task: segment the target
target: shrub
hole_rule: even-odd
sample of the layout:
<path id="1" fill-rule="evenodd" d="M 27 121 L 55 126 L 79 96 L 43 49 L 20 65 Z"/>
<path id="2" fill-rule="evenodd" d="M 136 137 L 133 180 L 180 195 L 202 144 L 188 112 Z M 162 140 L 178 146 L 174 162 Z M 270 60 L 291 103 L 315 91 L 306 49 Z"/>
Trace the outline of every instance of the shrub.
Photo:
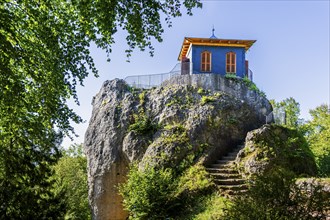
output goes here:
<path id="1" fill-rule="evenodd" d="M 313 191 L 314 193 L 309 195 L 295 184 L 295 174 L 284 169 L 277 169 L 264 175 L 255 177 L 254 182 L 252 186 L 245 196 L 236 198 L 231 205 L 227 207 L 228 209 L 226 212 L 224 219 L 231 220 L 244 219 L 248 220 L 263 219 L 284 219 L 282 220 L 291 219 L 323 219 L 322 209 L 325 209 L 328 201 L 319 189 L 315 188 Z M 319 214 L 314 218 L 312 215 L 315 211 Z"/>
<path id="2" fill-rule="evenodd" d="M 206 94 L 206 92 L 203 88 L 199 88 L 197 92 L 198 94 L 202 95 Z"/>
<path id="3" fill-rule="evenodd" d="M 246 77 L 244 77 L 243 80 L 244 83 L 250 90 L 259 92 L 259 90 L 256 85 L 255 83 L 254 83 Z"/>
<path id="4" fill-rule="evenodd" d="M 311 149 L 316 159 L 317 164 L 318 168 L 318 175 L 322 177 L 330 177 L 330 146 L 329 142 L 330 138 L 330 113 L 328 105 L 322 105 L 310 111 L 312 119 L 306 123 L 303 127 L 307 139 Z"/>
<path id="5" fill-rule="evenodd" d="M 132 166 L 129 172 L 127 182 L 119 186 L 119 190 L 124 199 L 124 208 L 130 212 L 130 219 L 170 219 L 190 213 L 193 213 L 193 207 L 199 205 L 195 203 L 202 197 L 203 197 L 205 192 L 212 189 L 213 184 L 210 179 L 204 167 L 200 165 L 195 165 L 181 173 L 177 169 L 171 168 L 165 168 L 157 169 L 149 167 L 144 170 L 138 170 L 138 166 Z"/>
<path id="6" fill-rule="evenodd" d="M 211 96 L 202 96 L 201 103 L 201 105 L 205 105 L 207 103 L 214 102 L 216 100 L 215 97 Z"/>
<path id="7" fill-rule="evenodd" d="M 62 189 L 64 193 L 61 197 L 66 206 L 66 211 L 64 219 L 91 219 L 91 213 L 88 204 L 88 197 L 87 174 L 87 159 L 83 152 L 83 148 L 82 144 L 78 145 L 72 145 L 68 150 L 64 151 L 64 155 L 58 162 L 54 167 L 55 172 L 53 177 L 56 181 L 56 189 Z"/>
<path id="8" fill-rule="evenodd" d="M 266 97 L 266 94 L 257 87 L 255 83 L 250 80 L 246 77 L 245 77 L 242 79 L 244 83 L 250 90 L 255 91 L 261 96 L 264 97 Z"/>
<path id="9" fill-rule="evenodd" d="M 135 122 L 129 126 L 128 130 L 131 131 L 135 131 L 140 134 L 149 134 L 155 132 L 159 127 L 159 125 L 158 124 L 151 121 L 150 117 L 147 116 L 142 113 L 138 114 L 140 115 L 135 114 L 133 117 L 134 117 Z"/>
<path id="10" fill-rule="evenodd" d="M 189 138 L 186 129 L 183 124 L 175 123 L 171 124 L 169 124 L 165 126 L 164 125 L 164 130 L 166 130 L 170 132 L 166 135 L 162 134 L 162 143 L 166 145 L 169 145 L 175 143 L 181 145 L 188 145 L 189 143 Z"/>
<path id="11" fill-rule="evenodd" d="M 138 97 L 139 95 L 139 102 L 142 106 L 145 102 L 146 95 L 146 91 L 145 90 L 143 91 L 140 93 L 139 93 Z"/>
<path id="12" fill-rule="evenodd" d="M 186 170 L 180 178 L 178 184 L 178 192 L 176 193 L 180 194 L 184 192 L 185 191 L 190 193 L 203 191 L 208 189 L 214 185 L 211 178 L 206 170 L 204 166 L 198 164 L 194 166 L 192 166 Z"/>
<path id="13" fill-rule="evenodd" d="M 235 73 L 227 73 L 225 76 L 225 78 L 230 79 L 237 79 L 237 77 Z"/>
<path id="14" fill-rule="evenodd" d="M 129 211 L 131 219 L 163 219 L 167 218 L 170 212 L 176 205 L 172 200 L 177 186 L 177 183 L 172 170 L 170 169 L 161 169 L 157 170 L 153 168 L 149 167 L 142 171 L 138 170 L 138 166 L 132 166 L 128 175 L 128 181 L 124 184 L 120 185 L 119 190 L 125 201 L 123 201 L 125 209 Z"/>

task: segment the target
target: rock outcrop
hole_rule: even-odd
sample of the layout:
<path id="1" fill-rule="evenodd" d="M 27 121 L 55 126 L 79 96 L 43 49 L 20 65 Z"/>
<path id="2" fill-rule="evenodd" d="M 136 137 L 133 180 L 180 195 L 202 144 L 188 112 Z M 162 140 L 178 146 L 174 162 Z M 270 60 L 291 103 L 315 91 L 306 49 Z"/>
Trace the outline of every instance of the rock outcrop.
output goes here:
<path id="1" fill-rule="evenodd" d="M 239 153 L 236 159 L 236 162 L 239 166 L 240 172 L 243 176 L 248 177 L 255 175 L 260 175 L 266 172 L 279 168 L 283 168 L 301 176 L 313 176 L 316 172 L 316 165 L 313 154 L 309 148 L 305 139 L 298 131 L 277 125 L 273 124 L 267 124 L 258 129 L 252 131 L 247 134 L 245 142 L 245 146 Z"/>
<path id="2" fill-rule="evenodd" d="M 88 161 L 89 201 L 92 209 L 93 219 L 112 220 L 119 220 L 127 218 L 127 213 L 123 210 L 122 199 L 118 194 L 118 184 L 125 181 L 129 165 L 134 162 L 139 163 L 140 170 L 147 166 L 167 166 L 174 167 L 199 162 L 205 165 L 211 164 L 230 149 L 229 148 L 244 140 L 247 132 L 264 124 L 264 113 L 268 114 L 272 111 L 268 100 L 254 91 L 250 93 L 249 97 L 234 95 L 225 91 L 218 91 L 214 90 L 208 91 L 200 87 L 182 84 L 167 85 L 149 90 L 137 90 L 128 86 L 123 80 L 115 79 L 104 83 L 100 91 L 93 99 L 93 111 L 89 126 L 85 136 L 85 149 Z M 229 81 L 234 86 L 249 90 L 242 81 Z"/>

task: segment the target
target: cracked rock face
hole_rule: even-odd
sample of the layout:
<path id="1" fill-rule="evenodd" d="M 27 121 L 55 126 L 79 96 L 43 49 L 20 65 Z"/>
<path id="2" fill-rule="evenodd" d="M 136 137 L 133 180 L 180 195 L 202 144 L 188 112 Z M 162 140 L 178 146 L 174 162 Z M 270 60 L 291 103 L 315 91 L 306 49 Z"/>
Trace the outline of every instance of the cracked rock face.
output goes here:
<path id="1" fill-rule="evenodd" d="M 118 185 L 126 180 L 129 165 L 134 162 L 138 163 L 141 170 L 147 165 L 158 166 L 179 166 L 189 158 L 189 163 L 200 163 L 207 165 L 212 163 L 238 143 L 243 141 L 247 132 L 264 124 L 261 108 L 265 108 L 267 113 L 271 113 L 271 107 L 267 99 L 256 94 L 248 99 L 221 91 L 206 91 L 201 88 L 188 85 L 169 85 L 148 90 L 138 90 L 131 88 L 122 80 L 115 79 L 104 83 L 100 91 L 92 100 L 93 111 L 85 137 L 85 149 L 88 161 L 89 200 L 92 211 L 93 219 L 112 220 L 126 219 L 128 213 L 123 209 L 122 198 L 118 193 Z M 245 87 L 242 83 L 239 88 Z"/>

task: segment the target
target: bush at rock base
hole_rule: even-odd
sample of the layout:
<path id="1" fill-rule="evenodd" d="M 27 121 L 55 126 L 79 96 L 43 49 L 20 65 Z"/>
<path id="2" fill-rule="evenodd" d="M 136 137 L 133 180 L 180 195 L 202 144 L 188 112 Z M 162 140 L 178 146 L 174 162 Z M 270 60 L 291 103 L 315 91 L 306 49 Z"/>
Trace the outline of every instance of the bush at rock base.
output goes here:
<path id="1" fill-rule="evenodd" d="M 293 220 L 316 219 L 325 219 L 327 214 L 329 211 L 329 193 L 324 193 L 319 185 L 311 185 L 308 191 L 295 183 L 295 179 L 296 175 L 291 171 L 283 169 L 276 169 L 263 175 L 253 177 L 254 182 L 246 195 L 241 197 L 237 197 L 228 207 L 223 219 L 228 220 L 236 220 L 241 219 L 248 220 L 263 219 L 270 220 L 274 219 L 279 220 Z"/>
<path id="2" fill-rule="evenodd" d="M 185 172 L 178 174 L 175 169 L 165 168 L 156 169 L 152 167 L 146 167 L 143 171 L 139 170 L 137 166 L 132 166 L 129 173 L 127 182 L 120 186 L 120 192 L 124 199 L 124 206 L 130 213 L 130 219 L 171 219 L 183 212 L 191 209 L 194 201 L 200 197 L 205 192 L 211 190 L 212 184 L 205 169 L 199 165 L 195 165 L 186 170 Z"/>

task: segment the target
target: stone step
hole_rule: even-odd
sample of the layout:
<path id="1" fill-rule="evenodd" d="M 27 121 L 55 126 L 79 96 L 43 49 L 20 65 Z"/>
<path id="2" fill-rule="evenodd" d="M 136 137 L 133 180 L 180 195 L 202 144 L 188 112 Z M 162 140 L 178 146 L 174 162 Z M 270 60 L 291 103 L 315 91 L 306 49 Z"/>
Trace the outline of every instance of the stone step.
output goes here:
<path id="1" fill-rule="evenodd" d="M 242 148 L 243 150 L 243 146 L 240 147 L 238 146 L 234 148 L 230 151 L 233 152 L 237 152 L 241 150 Z"/>
<path id="2" fill-rule="evenodd" d="M 232 160 L 217 160 L 214 164 L 230 166 L 234 165 L 234 161 Z"/>
<path id="3" fill-rule="evenodd" d="M 209 167 L 211 168 L 226 169 L 235 169 L 235 167 L 233 163 L 230 163 L 226 164 L 213 164 Z"/>
<path id="4" fill-rule="evenodd" d="M 214 182 L 218 185 L 240 185 L 245 183 L 245 180 L 243 179 L 214 179 Z"/>
<path id="5" fill-rule="evenodd" d="M 209 167 L 212 168 L 216 168 L 231 169 L 232 168 L 234 164 L 232 163 L 228 163 L 226 164 L 213 164 Z"/>
<path id="6" fill-rule="evenodd" d="M 229 152 L 232 153 L 237 153 L 243 148 L 236 148 L 234 149 L 233 149 Z"/>
<path id="7" fill-rule="evenodd" d="M 216 173 L 231 174 L 237 174 L 238 172 L 236 170 L 228 168 L 216 168 L 212 167 L 214 168 L 206 168 L 206 170 L 210 173 Z"/>
<path id="8" fill-rule="evenodd" d="M 218 160 L 217 159 L 216 164 L 224 164 L 233 163 L 234 161 L 235 160 L 227 159 L 220 159 L 222 160 Z"/>
<path id="9" fill-rule="evenodd" d="M 226 160 L 233 161 L 236 159 L 236 155 L 231 155 L 233 156 L 224 156 L 220 159 L 222 160 Z"/>
<path id="10" fill-rule="evenodd" d="M 245 147 L 242 145 L 240 146 L 238 146 L 231 151 L 234 152 L 238 152 Z"/>
<path id="11" fill-rule="evenodd" d="M 248 191 L 245 189 L 243 190 L 226 190 L 221 192 L 221 195 L 226 196 L 235 196 L 242 195 Z"/>
<path id="12" fill-rule="evenodd" d="M 210 173 L 211 176 L 215 179 L 234 179 L 236 178 L 239 179 L 243 177 L 238 173 Z"/>
<path id="13" fill-rule="evenodd" d="M 234 184 L 236 185 L 218 185 L 218 188 L 225 191 L 226 190 L 233 190 L 238 191 L 243 190 L 247 190 L 248 188 L 246 184 L 236 184 L 238 185 Z"/>
<path id="14" fill-rule="evenodd" d="M 231 197 L 232 196 L 236 196 L 242 194 L 246 192 L 248 188 L 245 181 L 235 168 L 235 162 L 238 152 L 242 149 L 242 145 L 230 151 L 227 155 L 222 157 L 221 159 L 216 161 L 215 164 L 210 165 L 210 167 L 206 169 L 213 178 L 214 182 L 219 189 L 221 194 Z"/>
<path id="15" fill-rule="evenodd" d="M 232 151 L 234 152 L 230 152 L 224 157 L 235 157 L 236 160 L 236 157 L 239 151 Z"/>

